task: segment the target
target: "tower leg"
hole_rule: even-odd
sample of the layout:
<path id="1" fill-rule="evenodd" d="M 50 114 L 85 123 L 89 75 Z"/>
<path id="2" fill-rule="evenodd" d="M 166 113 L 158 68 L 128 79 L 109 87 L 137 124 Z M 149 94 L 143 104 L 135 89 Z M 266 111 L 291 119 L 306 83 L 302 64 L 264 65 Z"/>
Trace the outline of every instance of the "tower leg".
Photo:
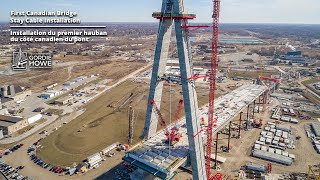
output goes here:
<path id="1" fill-rule="evenodd" d="M 193 175 L 193 179 L 202 180 L 206 179 L 205 158 L 204 149 L 202 136 L 198 136 L 194 137 L 194 135 L 201 130 L 200 121 L 198 118 L 199 115 L 197 95 L 194 82 L 190 81 L 190 83 L 187 79 L 192 76 L 191 60 L 189 55 L 188 49 L 189 43 L 185 29 L 181 28 L 183 21 L 181 20 L 175 20 L 175 27 L 178 53 L 180 69 L 182 89 L 184 102 L 186 123 L 188 135 L 189 149 Z"/>
<path id="2" fill-rule="evenodd" d="M 164 82 L 159 80 L 160 77 L 164 75 L 168 57 L 168 53 L 172 31 L 172 20 L 160 20 L 159 31 L 155 52 L 154 61 L 151 80 L 147 108 L 146 117 L 143 134 L 143 137 L 147 139 L 151 138 L 155 134 L 157 129 L 157 125 L 158 121 L 150 103 L 151 100 L 154 100 L 160 109 L 163 86 Z"/>

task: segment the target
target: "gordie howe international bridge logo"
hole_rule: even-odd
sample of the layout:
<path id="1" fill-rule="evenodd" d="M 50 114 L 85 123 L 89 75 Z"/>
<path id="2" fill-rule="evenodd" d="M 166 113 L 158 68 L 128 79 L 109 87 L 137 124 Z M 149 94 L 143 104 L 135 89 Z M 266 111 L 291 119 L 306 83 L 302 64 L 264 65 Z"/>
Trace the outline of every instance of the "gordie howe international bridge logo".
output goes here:
<path id="1" fill-rule="evenodd" d="M 21 47 L 18 52 L 13 52 L 12 69 L 12 70 L 21 71 L 25 71 L 28 69 L 48 69 L 52 68 L 52 56 L 48 53 L 33 53 L 29 54 L 26 52 L 22 52 Z"/>

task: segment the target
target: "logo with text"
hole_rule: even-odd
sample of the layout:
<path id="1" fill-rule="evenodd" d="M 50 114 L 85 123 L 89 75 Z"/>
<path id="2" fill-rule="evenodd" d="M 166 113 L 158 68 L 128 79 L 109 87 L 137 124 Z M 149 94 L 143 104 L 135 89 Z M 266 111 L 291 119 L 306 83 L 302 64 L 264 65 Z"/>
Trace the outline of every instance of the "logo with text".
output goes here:
<path id="1" fill-rule="evenodd" d="M 48 69 L 52 68 L 52 56 L 48 53 L 33 53 L 29 54 L 26 52 L 22 52 L 21 47 L 20 50 L 17 52 L 13 52 L 13 56 L 12 69 L 18 71 L 25 71 L 28 69 Z"/>

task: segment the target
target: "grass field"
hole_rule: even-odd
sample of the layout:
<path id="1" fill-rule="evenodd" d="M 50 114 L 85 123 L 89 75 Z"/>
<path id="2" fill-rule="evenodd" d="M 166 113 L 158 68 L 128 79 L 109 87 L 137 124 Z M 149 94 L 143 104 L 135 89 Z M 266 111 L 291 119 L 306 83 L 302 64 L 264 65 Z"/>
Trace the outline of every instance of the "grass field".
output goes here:
<path id="1" fill-rule="evenodd" d="M 74 162 L 81 162 L 88 156 L 101 150 L 114 142 L 127 143 L 128 127 L 128 121 L 127 112 L 129 105 L 127 105 L 119 110 L 113 110 L 118 101 L 122 99 L 118 104 L 125 101 L 125 99 L 133 92 L 133 97 L 130 104 L 135 109 L 135 122 L 133 143 L 140 141 L 140 138 L 144 124 L 145 114 L 149 85 L 143 84 L 138 84 L 131 81 L 127 81 L 107 92 L 92 102 L 85 106 L 86 110 L 85 113 L 75 119 L 62 127 L 43 140 L 42 143 L 43 147 L 38 150 L 37 153 L 43 160 L 51 164 L 63 166 L 69 166 Z M 169 122 L 170 106 L 170 90 L 168 86 L 164 86 L 163 97 L 161 107 L 161 111 L 164 118 Z M 172 120 L 173 121 L 174 116 L 178 102 L 182 98 L 180 86 L 173 86 L 171 92 L 172 108 L 171 112 Z M 198 89 L 199 105 L 207 103 L 208 92 L 207 89 Z"/>
<path id="2" fill-rule="evenodd" d="M 240 76 L 241 77 L 256 78 L 260 75 L 260 73 L 261 72 L 245 71 L 231 71 L 228 73 L 228 77 L 232 78 Z M 262 76 L 270 77 L 272 74 L 276 74 L 276 72 L 270 71 L 263 71 L 261 74 Z"/>
<path id="3" fill-rule="evenodd" d="M 301 83 L 306 86 L 310 84 L 312 84 L 320 81 L 319 79 L 313 78 L 305 81 L 302 81 Z"/>

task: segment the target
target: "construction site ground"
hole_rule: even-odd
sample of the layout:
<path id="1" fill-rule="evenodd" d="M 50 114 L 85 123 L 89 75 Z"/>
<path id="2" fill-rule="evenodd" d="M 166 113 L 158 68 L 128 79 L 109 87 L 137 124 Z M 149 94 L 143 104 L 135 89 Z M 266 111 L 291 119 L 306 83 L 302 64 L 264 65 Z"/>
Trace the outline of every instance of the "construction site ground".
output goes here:
<path id="1" fill-rule="evenodd" d="M 254 128 L 247 131 L 241 130 L 241 139 L 233 138 L 231 140 L 231 152 L 223 152 L 218 148 L 218 156 L 221 156 L 227 158 L 226 162 L 220 166 L 223 172 L 229 175 L 236 176 L 240 167 L 245 165 L 248 162 L 253 162 L 259 164 L 267 165 L 268 161 L 267 161 L 250 156 L 252 147 L 257 139 L 262 129 Z M 316 161 L 320 158 L 319 156 L 313 148 L 310 139 L 306 135 L 304 129 L 304 125 L 313 121 L 302 121 L 298 124 L 284 123 L 285 122 L 280 123 L 292 128 L 295 136 L 299 136 L 302 138 L 296 142 L 296 149 L 288 149 L 289 152 L 296 155 L 296 158 L 293 164 L 290 166 L 281 165 L 276 163 L 272 163 L 272 173 L 295 172 L 307 172 L 308 168 L 308 165 L 313 165 L 317 163 Z M 273 122 L 275 121 L 270 119 L 270 107 L 268 110 L 261 114 L 256 114 L 256 118 L 262 118 L 264 124 L 268 122 Z M 227 135 L 220 134 L 218 139 L 224 139 L 218 141 L 218 146 L 227 145 Z M 235 123 L 239 123 L 237 116 L 234 121 Z M 232 134 L 236 132 L 231 132 Z"/>
<path id="2" fill-rule="evenodd" d="M 123 77 L 129 73 L 134 71 L 145 65 L 145 63 L 133 62 L 128 62 L 116 57 L 112 58 L 99 58 L 95 57 L 93 61 L 90 57 L 78 55 L 67 55 L 66 57 L 60 58 L 54 57 L 53 67 L 52 70 L 45 73 L 42 71 L 31 71 L 20 73 L 16 73 L 8 75 L 0 79 L 0 84 L 8 84 L 12 83 L 22 85 L 20 86 L 28 87 L 32 90 L 43 90 L 43 86 L 55 82 L 62 83 L 76 77 L 84 75 L 99 74 L 102 79 L 106 78 L 115 80 L 119 79 Z"/>
<path id="3" fill-rule="evenodd" d="M 75 162 L 81 162 L 88 156 L 100 151 L 114 142 L 127 143 L 128 129 L 128 108 L 130 104 L 135 111 L 133 144 L 139 141 L 142 131 L 144 125 L 145 113 L 149 84 L 139 84 L 129 80 L 107 92 L 102 95 L 94 101 L 85 106 L 86 110 L 83 114 L 61 128 L 51 134 L 41 142 L 43 147 L 38 150 L 37 153 L 45 162 L 55 165 L 68 166 Z M 163 92 L 164 94 L 162 101 L 161 110 L 165 119 L 169 124 L 170 100 L 171 97 L 171 112 L 172 122 L 179 100 L 182 96 L 179 85 L 169 86 L 165 84 Z M 199 105 L 207 104 L 208 92 L 208 88 L 198 88 L 198 97 Z M 133 97 L 128 104 L 121 105 L 131 93 Z"/>

